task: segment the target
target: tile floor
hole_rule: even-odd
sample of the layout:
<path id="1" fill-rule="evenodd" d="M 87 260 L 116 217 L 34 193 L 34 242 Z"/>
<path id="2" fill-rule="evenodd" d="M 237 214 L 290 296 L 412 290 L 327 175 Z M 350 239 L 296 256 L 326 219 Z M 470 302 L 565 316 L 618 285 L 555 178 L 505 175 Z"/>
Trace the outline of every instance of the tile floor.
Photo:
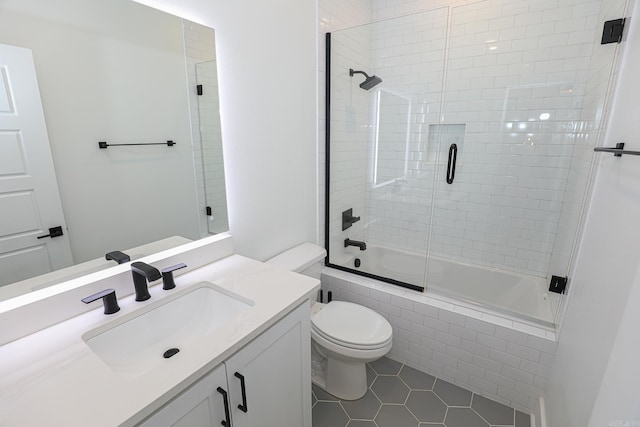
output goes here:
<path id="1" fill-rule="evenodd" d="M 530 427 L 530 416 L 491 400 L 387 358 L 383 358 L 367 365 L 367 371 L 369 388 L 364 397 L 356 401 L 341 401 L 314 385 L 312 395 L 313 417 L 313 427 L 481 427 Z"/>

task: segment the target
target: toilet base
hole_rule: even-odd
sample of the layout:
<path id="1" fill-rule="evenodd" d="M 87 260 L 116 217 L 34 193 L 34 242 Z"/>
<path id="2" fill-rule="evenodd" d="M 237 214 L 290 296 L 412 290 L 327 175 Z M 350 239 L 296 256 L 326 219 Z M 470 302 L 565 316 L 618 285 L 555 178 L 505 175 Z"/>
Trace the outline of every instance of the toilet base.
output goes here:
<path id="1" fill-rule="evenodd" d="M 364 396 L 368 388 L 366 373 L 366 363 L 348 363 L 334 359 L 328 359 L 329 372 L 336 374 L 327 376 L 327 371 L 322 371 L 312 370 L 312 383 L 334 396 L 342 400 L 356 400 Z"/>
<path id="2" fill-rule="evenodd" d="M 355 400 L 364 396 L 368 389 L 366 369 L 366 363 L 373 360 L 377 360 L 380 356 L 375 357 L 368 359 L 354 359 L 341 357 L 325 350 L 324 348 L 319 348 L 318 344 L 312 341 L 312 383 L 334 396 L 343 400 Z"/>
<path id="3" fill-rule="evenodd" d="M 361 398 L 366 394 L 367 388 L 366 363 L 359 361 L 350 361 L 329 357 L 328 359 L 326 389 L 325 390 L 331 394 L 343 400 L 355 400 Z"/>

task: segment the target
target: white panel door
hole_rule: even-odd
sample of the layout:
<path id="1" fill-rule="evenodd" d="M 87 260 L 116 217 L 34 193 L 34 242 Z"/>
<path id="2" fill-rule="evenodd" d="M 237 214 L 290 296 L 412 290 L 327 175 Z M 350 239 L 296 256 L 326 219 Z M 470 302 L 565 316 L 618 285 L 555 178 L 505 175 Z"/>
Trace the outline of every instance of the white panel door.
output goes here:
<path id="1" fill-rule="evenodd" d="M 55 174 L 32 54 L 30 50 L 6 45 L 0 45 L 0 272 L 0 286 L 72 265 L 73 261 L 70 248 Z M 60 226 L 65 234 L 59 237 L 38 239 L 38 237 L 49 234 L 49 228 Z"/>
<path id="2" fill-rule="evenodd" d="M 232 413 L 233 427 L 311 427 L 311 374 L 310 370 L 311 356 L 309 305 L 307 301 L 235 354 L 225 361 Z"/>
<path id="3" fill-rule="evenodd" d="M 226 415 L 224 407 L 224 401 L 225 397 L 222 392 L 226 393 L 227 389 L 226 373 L 224 365 L 220 365 L 168 403 L 151 416 L 141 423 L 137 427 L 211 427 L 225 425 L 231 427 L 230 423 L 226 425 Z"/>

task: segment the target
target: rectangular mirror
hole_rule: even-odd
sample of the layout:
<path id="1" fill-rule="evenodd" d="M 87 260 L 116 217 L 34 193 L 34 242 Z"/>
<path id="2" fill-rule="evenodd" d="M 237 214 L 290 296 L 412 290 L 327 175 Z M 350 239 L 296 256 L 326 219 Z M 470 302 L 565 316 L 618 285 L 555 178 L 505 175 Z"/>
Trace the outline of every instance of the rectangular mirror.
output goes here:
<path id="1" fill-rule="evenodd" d="M 228 229 L 219 111 L 214 30 L 128 0 L 58 0 L 3 0 L 0 6 L 0 85 L 0 127 L 0 154 L 11 153 L 13 161 L 0 162 L 0 247 L 0 300 L 117 264 L 103 258 L 108 251 L 129 251 L 133 259 Z M 13 52 L 31 52 L 34 78 L 22 87 L 38 88 L 43 126 L 34 125 L 38 119 L 30 116 L 16 124 L 13 120 L 38 102 L 23 99 L 19 87 L 23 64 L 11 62 Z M 21 186 L 23 181 L 49 182 L 43 191 Z M 157 145 L 110 146 L 100 150 L 99 140 L 112 144 L 138 144 L 161 143 Z M 40 238 L 56 227 L 62 227 L 63 236 Z M 38 142 L 43 148 L 29 151 L 28 145 Z M 57 207 L 49 210 L 41 199 Z M 48 161 L 52 167 L 39 168 Z"/>

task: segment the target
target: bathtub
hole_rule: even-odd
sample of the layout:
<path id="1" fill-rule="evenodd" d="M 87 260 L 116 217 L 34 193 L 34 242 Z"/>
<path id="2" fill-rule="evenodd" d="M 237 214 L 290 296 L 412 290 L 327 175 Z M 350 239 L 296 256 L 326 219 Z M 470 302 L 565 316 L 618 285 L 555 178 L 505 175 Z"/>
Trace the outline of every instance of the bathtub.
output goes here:
<path id="1" fill-rule="evenodd" d="M 448 260 L 432 256 L 427 259 L 425 255 L 372 245 L 367 245 L 367 251 L 349 250 L 349 256 L 343 259 L 341 266 L 379 276 L 393 279 L 416 286 L 424 286 L 428 294 L 434 297 L 441 296 L 469 306 L 475 309 L 485 310 L 549 327 L 554 325 L 553 308 L 557 306 L 558 295 L 547 292 L 547 284 L 545 279 L 506 271 L 495 268 L 490 268 Z M 356 258 L 360 260 L 360 267 L 355 267 Z M 427 271 L 427 281 L 423 279 Z"/>
<path id="2" fill-rule="evenodd" d="M 428 261 L 424 255 L 379 247 L 368 244 L 365 251 L 349 248 L 339 264 L 326 266 L 322 269 L 321 281 L 324 296 L 331 292 L 334 299 L 361 304 L 383 315 L 393 327 L 393 345 L 388 357 L 491 399 L 528 413 L 539 413 L 539 404 L 550 375 L 557 346 L 552 304 L 556 294 L 546 296 L 546 285 L 543 279 L 431 257 Z M 426 286 L 426 292 L 416 291 L 350 272 L 365 269 L 367 273 L 379 276 L 386 276 L 417 286 Z M 360 259 L 360 268 L 355 268 L 355 258 Z M 423 279 L 427 270 L 428 280 Z"/>

